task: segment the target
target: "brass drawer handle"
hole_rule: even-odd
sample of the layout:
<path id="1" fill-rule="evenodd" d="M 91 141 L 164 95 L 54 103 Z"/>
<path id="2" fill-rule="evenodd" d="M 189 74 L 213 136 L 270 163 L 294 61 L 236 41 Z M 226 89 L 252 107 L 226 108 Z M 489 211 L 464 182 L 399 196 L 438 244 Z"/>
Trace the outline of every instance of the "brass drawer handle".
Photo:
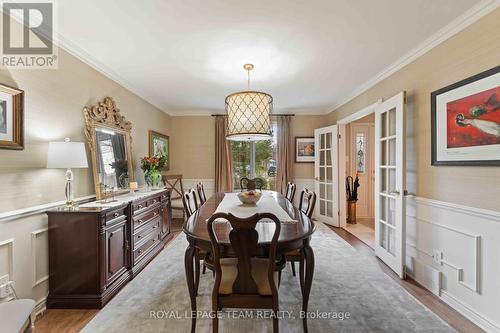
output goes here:
<path id="1" fill-rule="evenodd" d="M 139 204 L 138 207 L 140 209 L 144 208 L 143 207 L 143 205 Z"/>
<path id="2" fill-rule="evenodd" d="M 140 224 L 142 224 L 144 221 L 141 219 L 139 219 L 138 222 Z"/>
<path id="3" fill-rule="evenodd" d="M 156 203 L 158 201 L 155 199 L 154 198 L 153 203 Z"/>
<path id="4" fill-rule="evenodd" d="M 138 254 L 142 254 L 143 251 L 142 250 L 138 250 Z"/>
<path id="5" fill-rule="evenodd" d="M 114 217 L 116 218 L 120 216 L 120 214 L 118 213 L 114 213 Z"/>
<path id="6" fill-rule="evenodd" d="M 153 215 L 154 216 L 156 216 L 158 213 L 155 211 Z"/>

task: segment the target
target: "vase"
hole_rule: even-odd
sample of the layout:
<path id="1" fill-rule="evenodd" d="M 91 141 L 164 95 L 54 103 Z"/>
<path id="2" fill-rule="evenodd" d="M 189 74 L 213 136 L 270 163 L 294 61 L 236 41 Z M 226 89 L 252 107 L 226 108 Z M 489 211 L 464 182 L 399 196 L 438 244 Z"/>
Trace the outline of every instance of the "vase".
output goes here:
<path id="1" fill-rule="evenodd" d="M 160 189 L 161 178 L 161 174 L 159 170 L 152 170 L 145 172 L 144 177 L 145 175 L 145 181 L 149 189 L 154 190 L 156 190 Z"/>

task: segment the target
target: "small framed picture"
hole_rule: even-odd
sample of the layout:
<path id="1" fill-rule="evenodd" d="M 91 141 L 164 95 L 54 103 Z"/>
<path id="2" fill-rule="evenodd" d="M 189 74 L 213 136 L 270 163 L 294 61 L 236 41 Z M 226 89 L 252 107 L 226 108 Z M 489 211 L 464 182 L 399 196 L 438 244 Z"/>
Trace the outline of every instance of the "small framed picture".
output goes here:
<path id="1" fill-rule="evenodd" d="M 431 118 L 432 140 L 432 165 L 474 165 L 479 166 L 500 165 L 500 66 L 491 69 L 431 93 Z"/>
<path id="2" fill-rule="evenodd" d="M 163 170 L 167 172 L 170 168 L 170 164 L 169 141 L 169 136 L 149 129 L 149 156 L 166 156 L 166 162 L 165 166 Z"/>
<path id="3" fill-rule="evenodd" d="M 20 150 L 24 149 L 24 130 L 23 125 L 24 91 L 6 85 L 0 84 L 0 149 L 13 149 Z"/>
<path id="4" fill-rule="evenodd" d="M 314 137 L 295 137 L 295 163 L 314 163 L 315 159 L 315 142 Z"/>

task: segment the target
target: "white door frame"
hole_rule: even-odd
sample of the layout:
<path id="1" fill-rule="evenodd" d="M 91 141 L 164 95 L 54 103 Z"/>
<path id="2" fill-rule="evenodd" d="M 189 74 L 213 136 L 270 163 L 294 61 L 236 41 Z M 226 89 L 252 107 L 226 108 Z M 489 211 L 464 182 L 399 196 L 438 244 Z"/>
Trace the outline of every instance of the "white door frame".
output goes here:
<path id="1" fill-rule="evenodd" d="M 338 187 L 339 209 L 339 227 L 343 228 L 346 226 L 347 214 L 347 203 L 345 193 L 345 177 L 347 165 L 345 160 L 346 152 L 346 145 L 348 138 L 346 138 L 346 125 L 354 121 L 362 118 L 375 112 L 376 106 L 382 102 L 380 98 L 377 102 L 370 105 L 348 116 L 337 121 L 338 129 L 340 136 L 338 143 L 338 161 L 344 161 L 343 163 L 339 163 L 338 176 Z"/>

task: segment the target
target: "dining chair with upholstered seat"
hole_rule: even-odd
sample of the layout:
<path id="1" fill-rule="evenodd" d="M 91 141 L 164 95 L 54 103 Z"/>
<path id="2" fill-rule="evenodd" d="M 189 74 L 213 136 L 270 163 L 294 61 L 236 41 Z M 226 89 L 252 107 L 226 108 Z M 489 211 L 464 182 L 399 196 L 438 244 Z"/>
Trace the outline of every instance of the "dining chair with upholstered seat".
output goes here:
<path id="1" fill-rule="evenodd" d="M 180 210 L 183 215 L 183 221 L 185 217 L 185 211 L 183 203 L 183 198 L 184 192 L 182 180 L 183 176 L 180 174 L 175 175 L 166 175 L 162 176 L 162 180 L 165 187 L 171 190 L 171 206 L 172 210 Z"/>
<path id="2" fill-rule="evenodd" d="M 305 188 L 301 192 L 300 198 L 299 205 L 298 209 L 305 214 L 306 214 L 309 219 L 312 219 L 312 215 L 314 211 L 316 200 L 316 193 Z M 294 250 L 285 254 L 286 260 L 290 262 L 293 276 L 296 276 L 295 266 L 295 262 L 301 262 L 301 254 L 299 250 Z"/>
<path id="3" fill-rule="evenodd" d="M 292 203 L 295 195 L 296 189 L 296 184 L 291 182 L 288 182 L 287 185 L 287 189 L 285 197 Z"/>
<path id="4" fill-rule="evenodd" d="M 279 324 L 277 315 L 279 308 L 278 290 L 279 286 L 279 271 L 283 268 L 276 263 L 277 246 L 281 227 L 279 219 L 271 213 L 257 213 L 247 218 L 239 218 L 229 213 L 216 213 L 207 221 L 207 227 L 212 246 L 213 260 L 213 265 L 215 273 L 215 281 L 213 286 L 212 297 L 213 332 L 218 332 L 218 319 L 217 312 L 225 308 L 236 308 L 271 309 L 273 313 L 273 332 L 279 332 Z M 275 224 L 275 230 L 269 246 L 269 255 L 265 258 L 257 257 L 259 236 L 256 227 L 257 223 L 263 219 Z M 226 258 L 221 257 L 221 250 L 214 226 L 218 223 L 229 223 L 232 228 L 229 234 L 229 241 L 236 257 Z M 222 219 L 226 221 L 219 222 Z"/>
<path id="5" fill-rule="evenodd" d="M 261 190 L 265 186 L 265 182 L 263 179 L 259 178 L 250 179 L 246 177 L 244 177 L 240 179 L 240 187 L 241 191 L 248 190 L 248 191 Z"/>
<path id="6" fill-rule="evenodd" d="M 200 199 L 200 205 L 203 205 L 207 200 L 205 191 L 204 186 L 205 185 L 201 182 L 199 182 L 196 186 L 199 199 Z"/>

